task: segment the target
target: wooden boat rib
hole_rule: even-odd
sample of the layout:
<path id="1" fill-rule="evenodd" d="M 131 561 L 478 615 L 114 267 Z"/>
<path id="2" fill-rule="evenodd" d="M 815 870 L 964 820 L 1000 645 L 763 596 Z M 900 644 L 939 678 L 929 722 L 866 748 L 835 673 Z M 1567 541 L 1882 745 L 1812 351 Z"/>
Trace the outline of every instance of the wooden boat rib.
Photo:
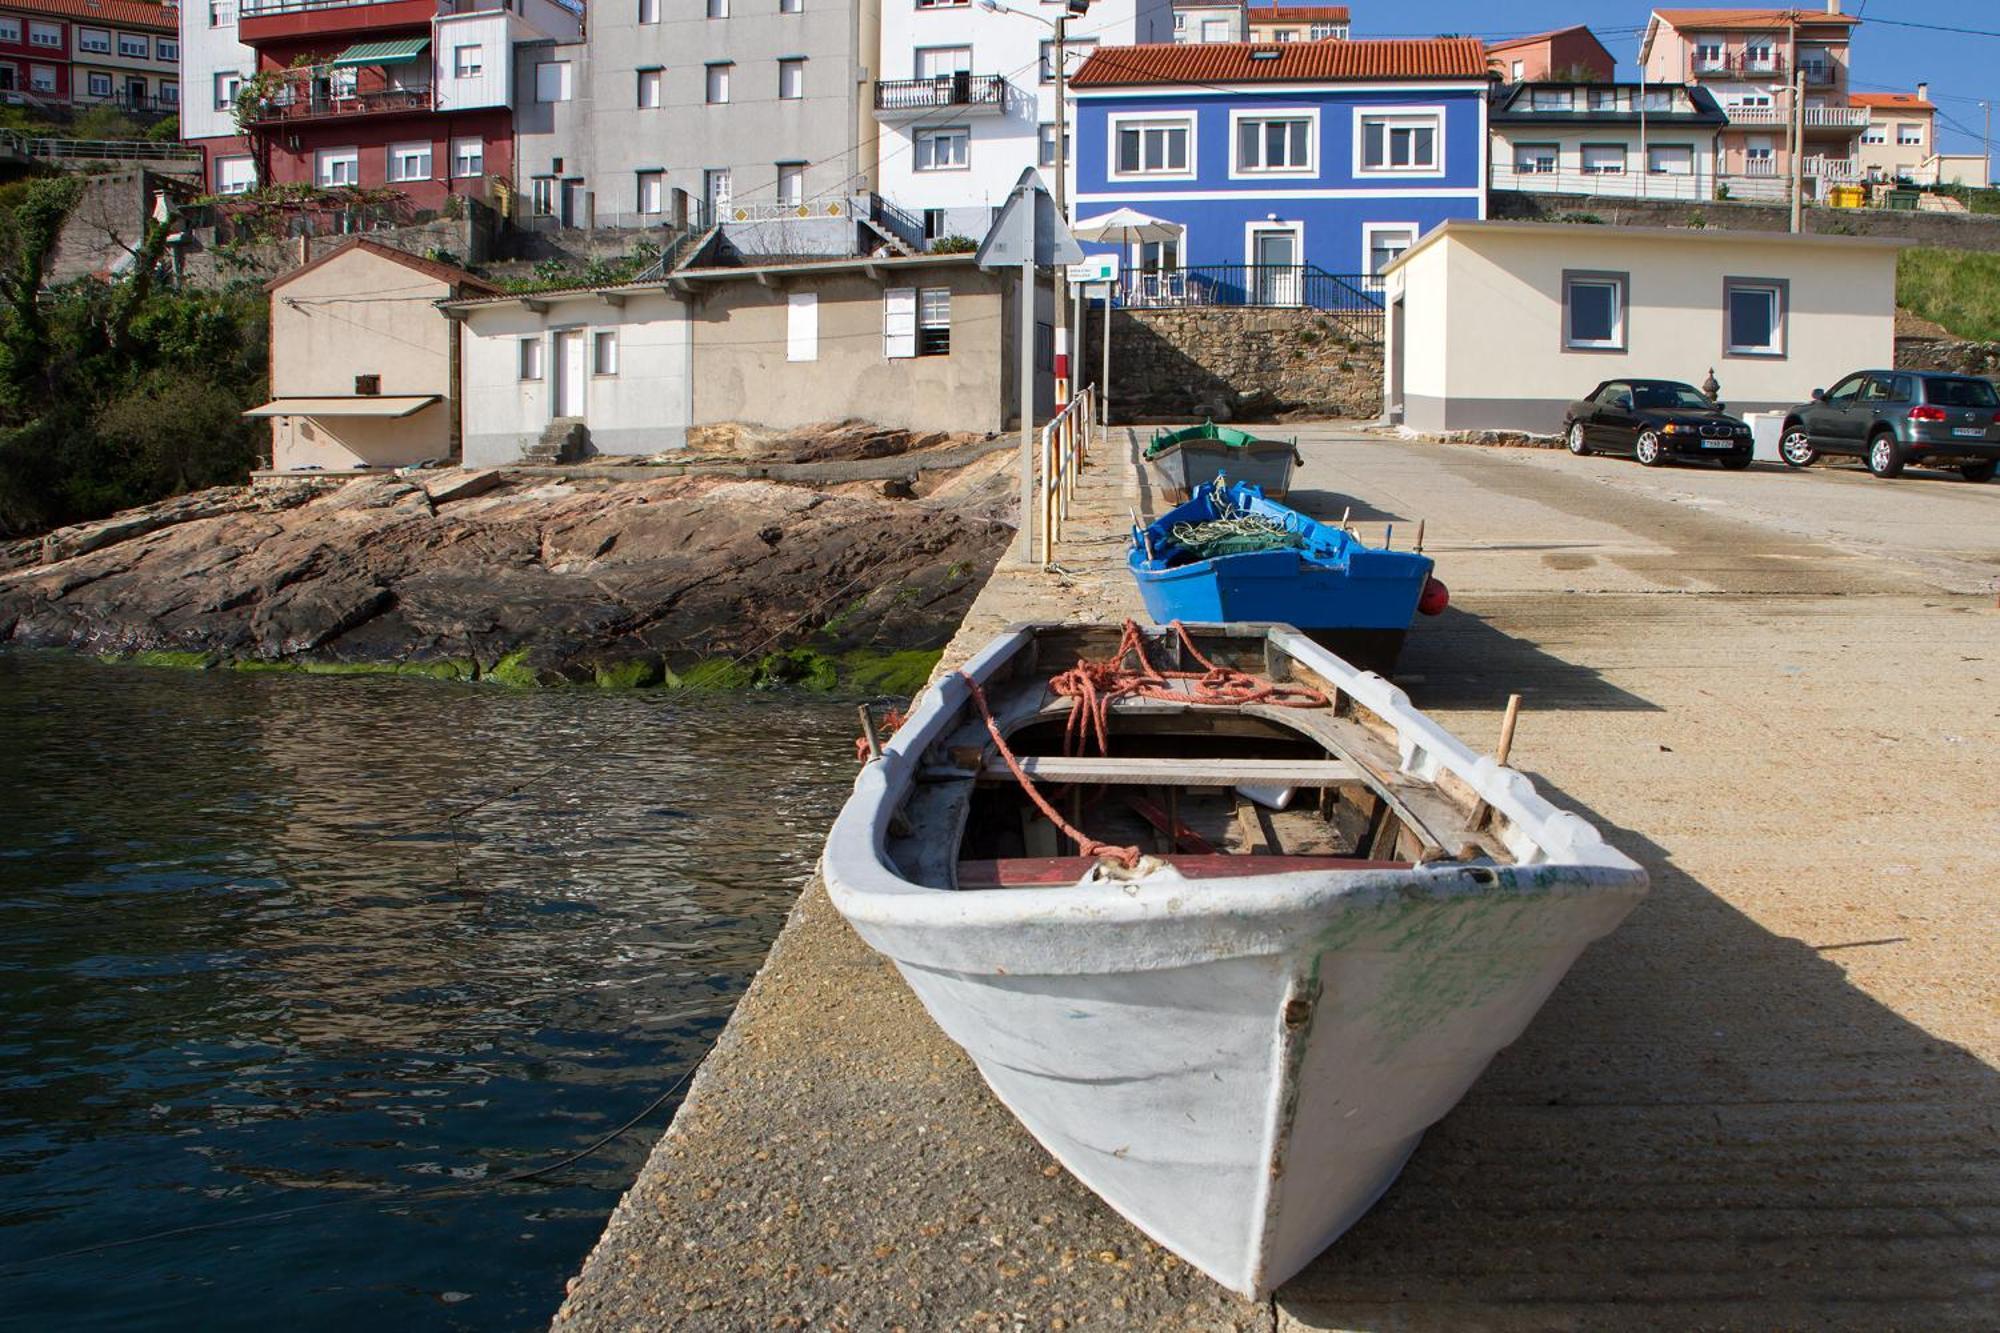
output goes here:
<path id="1" fill-rule="evenodd" d="M 1523 776 L 1475 754 L 1424 716 L 1388 681 L 1351 667 L 1287 626 L 1188 626 L 1203 657 L 1325 691 L 1329 707 L 1219 706 L 1171 697 L 1117 700 L 1110 757 L 1061 754 L 1071 701 L 1050 692 L 1048 678 L 1082 657 L 1106 657 L 1115 639 L 1107 628 L 1014 627 L 967 663 L 1010 747 L 1071 824 L 1092 839 L 1141 843 L 1153 851 L 1130 869 L 1077 852 L 1029 802 L 998 754 L 964 677 L 947 675 L 926 693 L 877 761 L 866 764 L 828 842 L 823 869 L 834 903 L 871 945 L 891 958 L 943 1030 L 969 1053 L 996 1094 L 1069 1170 L 1152 1238 L 1237 1292 L 1260 1297 L 1311 1260 L 1387 1189 L 1426 1127 L 1446 1113 L 1498 1050 L 1515 1038 L 1585 945 L 1616 927 L 1644 893 L 1646 876 L 1577 816 L 1553 809 Z M 1150 631 L 1149 653 L 1170 668 L 1180 652 L 1171 631 Z"/>

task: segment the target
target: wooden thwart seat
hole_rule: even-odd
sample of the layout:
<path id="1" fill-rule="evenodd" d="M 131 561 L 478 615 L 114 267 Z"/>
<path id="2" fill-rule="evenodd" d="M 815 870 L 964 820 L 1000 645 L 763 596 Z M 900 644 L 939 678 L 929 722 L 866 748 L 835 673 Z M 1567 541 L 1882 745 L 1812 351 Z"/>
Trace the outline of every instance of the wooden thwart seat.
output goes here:
<path id="1" fill-rule="evenodd" d="M 1314 870 L 1407 870 L 1411 862 L 1322 855 L 1173 855 L 1162 858 L 1190 879 L 1230 878 Z M 1099 863 L 1095 857 L 1037 857 L 960 861 L 957 866 L 957 887 L 961 890 L 1070 885 L 1075 883 Z"/>
<path id="2" fill-rule="evenodd" d="M 1361 783 L 1366 780 L 1359 767 L 1345 760 L 1176 759 L 1150 758 L 1025 756 L 1018 760 L 1024 772 L 1042 782 L 1185 787 L 1227 787 L 1239 785 L 1322 788 Z M 984 779 L 1013 781 L 1013 775 L 1002 759 L 990 759 L 980 774 Z"/>

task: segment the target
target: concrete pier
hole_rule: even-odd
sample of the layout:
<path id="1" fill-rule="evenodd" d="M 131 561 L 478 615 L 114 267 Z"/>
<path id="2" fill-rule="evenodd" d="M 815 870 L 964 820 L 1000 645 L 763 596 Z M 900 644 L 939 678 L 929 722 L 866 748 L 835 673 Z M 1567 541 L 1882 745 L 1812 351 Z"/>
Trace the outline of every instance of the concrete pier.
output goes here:
<path id="1" fill-rule="evenodd" d="M 1054 1164 L 998 1104 L 885 963 L 854 938 L 813 883 L 556 1318 L 556 1329 L 713 1328 L 1501 1329 L 1748 1326 L 1991 1327 L 2000 1320 L 2000 913 L 1992 887 L 2000 873 L 2000 489 L 1917 473 L 1883 484 L 1856 470 L 1646 471 L 1629 462 L 1388 440 L 1310 427 L 1296 504 L 1408 542 L 1421 518 L 1454 607 L 1415 628 L 1396 676 L 1421 706 L 1471 743 L 1490 745 L 1508 692 L 1527 699 L 1512 761 L 1649 868 L 1654 893 L 1621 930 L 1588 951 L 1527 1032 L 1432 1132 L 1378 1208 L 1268 1303 L 1243 1302 L 1147 1242 Z M 1139 609 L 1121 562 L 1127 509 L 1150 512 L 1122 433 L 1083 486 L 1056 574 L 1003 566 L 946 655 L 948 665 L 1014 619 L 1118 619 Z"/>

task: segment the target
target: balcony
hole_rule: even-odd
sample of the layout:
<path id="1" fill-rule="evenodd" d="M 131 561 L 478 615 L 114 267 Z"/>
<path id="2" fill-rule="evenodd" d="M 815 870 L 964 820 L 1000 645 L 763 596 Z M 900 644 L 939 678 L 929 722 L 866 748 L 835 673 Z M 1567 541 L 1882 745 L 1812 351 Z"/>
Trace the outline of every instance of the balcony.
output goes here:
<path id="1" fill-rule="evenodd" d="M 1844 134 L 1858 133 L 1869 124 L 1869 113 L 1866 108 L 1807 106 L 1804 111 L 1804 126 L 1808 133 L 1823 131 Z M 1724 110 L 1730 125 L 1784 128 L 1788 123 L 1790 113 L 1782 107 L 1727 106 Z"/>
<path id="2" fill-rule="evenodd" d="M 249 45 L 300 37 L 318 37 L 427 29 L 438 10 L 437 0 L 239 0 L 238 39 Z"/>
<path id="3" fill-rule="evenodd" d="M 1741 52 L 1725 53 L 1711 58 L 1697 55 L 1690 58 L 1690 78 L 1695 79 L 1714 79 L 1731 80 L 1780 78 L 1787 74 L 1785 56 L 1775 51 L 1769 56 L 1754 59 Z"/>
<path id="4" fill-rule="evenodd" d="M 953 109 L 964 115 L 1000 115 L 1005 113 L 1007 83 L 998 75 L 973 75 L 966 71 L 927 78 L 882 81 L 876 85 L 875 110 L 878 119 L 891 119 Z"/>
<path id="5" fill-rule="evenodd" d="M 431 88 L 393 89 L 335 94 L 320 90 L 280 89 L 277 94 L 260 105 L 251 123 L 261 126 L 292 124 L 329 119 L 428 112 L 434 107 Z"/>

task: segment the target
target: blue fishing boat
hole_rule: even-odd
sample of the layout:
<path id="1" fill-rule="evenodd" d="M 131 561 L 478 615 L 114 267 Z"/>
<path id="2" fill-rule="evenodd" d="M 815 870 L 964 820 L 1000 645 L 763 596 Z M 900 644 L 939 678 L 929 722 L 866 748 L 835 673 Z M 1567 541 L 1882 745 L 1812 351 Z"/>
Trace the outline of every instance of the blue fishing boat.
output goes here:
<path id="1" fill-rule="evenodd" d="M 1258 487 L 1243 481 L 1231 485 L 1220 475 L 1143 530 L 1135 526 L 1128 562 L 1150 616 L 1157 622 L 1286 623 L 1307 631 L 1360 663 L 1384 668 L 1392 663 L 1416 612 L 1441 613 L 1449 597 L 1442 583 L 1432 577 L 1434 561 L 1419 552 L 1369 545 L 1339 525 L 1324 523 L 1267 499 Z"/>

